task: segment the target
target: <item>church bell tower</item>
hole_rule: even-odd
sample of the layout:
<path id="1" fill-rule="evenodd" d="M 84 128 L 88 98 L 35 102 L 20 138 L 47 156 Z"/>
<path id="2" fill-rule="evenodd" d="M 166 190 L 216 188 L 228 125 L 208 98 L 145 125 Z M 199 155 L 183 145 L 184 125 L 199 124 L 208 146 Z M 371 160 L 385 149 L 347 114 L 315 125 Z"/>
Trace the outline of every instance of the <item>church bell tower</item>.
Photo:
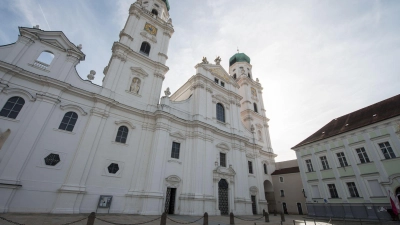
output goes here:
<path id="1" fill-rule="evenodd" d="M 112 55 L 108 65 L 104 70 L 103 88 L 105 88 L 104 92 L 110 92 L 110 95 L 115 95 L 115 100 L 133 105 L 138 108 L 148 109 L 157 105 L 160 97 L 162 83 L 169 69 L 166 65 L 169 42 L 174 31 L 169 13 L 170 6 L 168 0 L 138 0 L 129 8 L 129 15 L 125 25 L 119 35 L 119 41 L 114 43 L 112 50 Z"/>
<path id="2" fill-rule="evenodd" d="M 263 89 L 258 79 L 254 79 L 252 71 L 252 66 L 250 63 L 250 57 L 243 53 L 238 52 L 229 59 L 229 71 L 232 77 L 236 80 L 240 87 L 239 92 L 243 98 L 241 101 L 241 118 L 244 125 L 247 129 L 253 133 L 254 141 L 259 145 L 263 146 L 263 150 L 269 152 L 273 152 L 271 145 L 268 122 L 269 120 L 266 116 L 262 94 Z"/>

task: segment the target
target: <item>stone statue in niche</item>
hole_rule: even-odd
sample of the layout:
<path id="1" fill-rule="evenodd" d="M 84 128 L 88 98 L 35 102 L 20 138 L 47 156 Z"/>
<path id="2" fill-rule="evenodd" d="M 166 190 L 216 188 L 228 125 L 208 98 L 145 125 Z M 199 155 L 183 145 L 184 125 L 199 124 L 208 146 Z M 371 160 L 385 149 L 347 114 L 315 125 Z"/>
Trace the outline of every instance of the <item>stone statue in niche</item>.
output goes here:
<path id="1" fill-rule="evenodd" d="M 130 88 L 130 92 L 137 94 L 139 93 L 141 81 L 139 78 L 133 78 L 132 81 Z"/>
<path id="2" fill-rule="evenodd" d="M 253 88 L 251 88 L 251 92 L 252 96 L 256 98 L 257 96 L 256 90 Z"/>

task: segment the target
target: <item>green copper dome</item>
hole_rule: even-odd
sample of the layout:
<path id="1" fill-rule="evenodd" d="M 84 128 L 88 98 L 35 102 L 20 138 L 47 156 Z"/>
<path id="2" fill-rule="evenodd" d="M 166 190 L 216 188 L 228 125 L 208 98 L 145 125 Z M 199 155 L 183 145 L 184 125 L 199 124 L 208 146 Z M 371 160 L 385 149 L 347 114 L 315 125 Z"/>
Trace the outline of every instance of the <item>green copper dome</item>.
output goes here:
<path id="1" fill-rule="evenodd" d="M 170 9 L 170 6 L 168 0 L 162 0 L 164 3 L 165 1 L 165 3 L 169 12 Z"/>
<path id="2" fill-rule="evenodd" d="M 242 53 L 236 53 L 235 55 L 230 58 L 229 62 L 229 66 L 232 66 L 234 63 L 239 62 L 246 62 L 250 64 L 250 59 L 246 54 Z"/>

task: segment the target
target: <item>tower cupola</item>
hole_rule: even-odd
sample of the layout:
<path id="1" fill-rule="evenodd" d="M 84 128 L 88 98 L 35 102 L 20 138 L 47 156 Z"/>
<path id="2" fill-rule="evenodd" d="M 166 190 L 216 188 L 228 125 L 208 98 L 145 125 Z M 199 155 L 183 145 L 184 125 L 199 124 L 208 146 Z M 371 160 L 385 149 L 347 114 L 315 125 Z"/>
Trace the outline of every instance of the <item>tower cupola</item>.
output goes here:
<path id="1" fill-rule="evenodd" d="M 237 62 L 246 62 L 250 64 L 250 58 L 244 53 L 237 53 L 231 57 L 229 61 L 229 66 L 231 66 Z"/>

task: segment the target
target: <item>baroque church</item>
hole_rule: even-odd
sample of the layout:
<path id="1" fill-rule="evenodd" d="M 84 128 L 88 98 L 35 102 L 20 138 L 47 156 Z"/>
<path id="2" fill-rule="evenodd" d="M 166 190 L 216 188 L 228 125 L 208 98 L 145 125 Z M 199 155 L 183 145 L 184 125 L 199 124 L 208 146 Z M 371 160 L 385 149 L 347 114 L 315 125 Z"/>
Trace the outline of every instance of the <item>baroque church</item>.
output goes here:
<path id="1" fill-rule="evenodd" d="M 161 91 L 164 79 L 168 79 L 166 62 L 168 58 L 168 46 L 174 31 L 170 17 L 168 0 L 139 0 L 131 5 L 126 23 L 119 35 L 120 39 L 112 45 L 112 57 L 104 70 L 104 78 L 101 86 L 91 83 L 96 73 L 92 70 L 85 81 L 80 77 L 74 67 L 86 58 L 81 47 L 70 42 L 62 31 L 43 31 L 37 26 L 32 28 L 20 27 L 17 42 L 0 47 L 0 212 L 61 213 L 73 214 L 90 212 L 159 215 L 164 212 L 183 215 L 201 215 L 206 212 L 210 215 L 223 215 L 232 212 L 238 215 L 260 214 L 274 205 L 271 174 L 275 169 L 274 155 L 271 145 L 268 122 L 262 96 L 262 85 L 254 77 L 249 57 L 243 53 L 237 53 L 229 59 L 229 71 L 223 70 L 219 56 L 212 64 L 205 58 L 195 66 L 196 73 L 172 95 L 169 89 Z"/>

